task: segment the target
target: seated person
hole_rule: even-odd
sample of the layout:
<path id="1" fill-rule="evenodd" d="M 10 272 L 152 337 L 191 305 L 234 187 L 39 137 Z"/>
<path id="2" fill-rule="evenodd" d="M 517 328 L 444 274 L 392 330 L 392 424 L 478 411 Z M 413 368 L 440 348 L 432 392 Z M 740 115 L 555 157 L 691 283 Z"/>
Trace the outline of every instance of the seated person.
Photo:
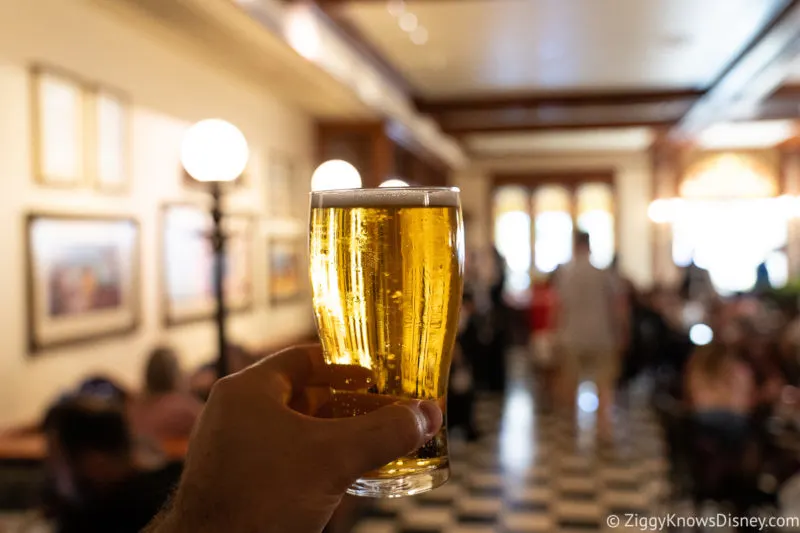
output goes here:
<path id="1" fill-rule="evenodd" d="M 83 380 L 75 392 L 76 396 L 88 396 L 116 403 L 117 405 L 124 406 L 131 400 L 130 395 L 121 384 L 112 378 L 104 375 L 93 375 Z"/>
<path id="2" fill-rule="evenodd" d="M 144 438 L 159 442 L 171 439 L 187 439 L 203 407 L 200 401 L 184 390 L 179 364 L 177 358 L 172 350 L 167 348 L 158 348 L 152 352 L 147 364 L 145 374 L 145 391 L 131 402 L 129 416 L 133 434 L 138 438 Z"/>
<path id="3" fill-rule="evenodd" d="M 691 357 L 686 368 L 685 383 L 685 393 L 694 422 L 706 425 L 723 427 L 734 432 L 746 432 L 756 397 L 754 377 L 750 368 L 732 349 L 718 344 L 712 344 L 697 349 Z"/>
<path id="4" fill-rule="evenodd" d="M 133 457 L 131 440 L 123 411 L 118 406 L 93 398 L 78 397 L 60 402 L 49 411 L 44 424 L 48 447 L 48 468 L 52 482 L 47 505 L 55 519 L 58 533 L 132 533 L 140 531 L 160 510 L 180 476 L 181 466 L 173 464 L 156 471 L 144 472 L 138 470 Z"/>
<path id="5" fill-rule="evenodd" d="M 447 403 L 448 407 L 448 424 L 451 429 L 460 428 L 464 431 L 465 438 L 471 442 L 477 440 L 479 435 L 474 423 L 474 392 L 472 370 L 460 347 L 457 343 L 453 351 L 453 358 L 451 366 L 451 372 L 448 387 Z"/>
<path id="6" fill-rule="evenodd" d="M 217 379 L 217 361 L 212 361 L 201 366 L 190 375 L 189 382 L 189 387 L 192 394 L 197 398 L 204 402 L 208 399 L 212 387 Z M 230 374 L 238 372 L 248 367 L 257 360 L 243 347 L 237 344 L 227 344 L 228 372 Z"/>

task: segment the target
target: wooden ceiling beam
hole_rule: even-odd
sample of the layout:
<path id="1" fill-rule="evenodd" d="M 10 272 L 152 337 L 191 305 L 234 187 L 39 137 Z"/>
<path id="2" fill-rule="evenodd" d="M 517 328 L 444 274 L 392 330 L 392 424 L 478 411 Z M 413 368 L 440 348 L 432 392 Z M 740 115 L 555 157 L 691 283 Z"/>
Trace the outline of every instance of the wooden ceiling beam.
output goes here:
<path id="1" fill-rule="evenodd" d="M 587 92 L 556 94 L 547 94 L 537 93 L 498 97 L 492 96 L 450 99 L 431 99 L 415 98 L 415 104 L 420 112 L 436 115 L 447 113 L 481 110 L 521 109 L 548 106 L 576 107 L 656 103 L 667 103 L 677 101 L 694 101 L 703 96 L 704 91 L 697 89 L 683 89 L 679 90 L 612 92 Z"/>
<path id="2" fill-rule="evenodd" d="M 341 5 L 356 2 L 353 0 L 312 0 L 319 5 Z M 356 0 L 360 3 L 386 3 L 387 0 Z M 444 0 L 413 0 L 414 3 L 430 3 L 441 2 Z M 282 0 L 286 3 L 297 3 L 306 2 L 309 0 Z M 513 0 L 494 0 L 497 1 L 515 1 Z M 458 0 L 462 2 L 470 0 Z M 484 1 L 482 0 L 471 0 L 472 1 Z"/>
<path id="3" fill-rule="evenodd" d="M 456 137 L 461 137 L 475 133 L 497 133 L 520 132 L 531 132 L 561 130 L 592 129 L 621 128 L 641 127 L 666 128 L 673 127 L 677 121 L 621 121 L 615 122 L 577 123 L 573 122 L 563 123 L 497 124 L 483 124 L 463 126 L 443 127 L 443 132 Z"/>
<path id="4" fill-rule="evenodd" d="M 603 183 L 614 184 L 615 170 L 611 168 L 598 168 L 587 170 L 575 171 L 529 172 L 496 173 L 491 176 L 493 187 L 518 185 L 523 186 L 538 186 L 547 184 L 570 185 L 589 183 Z"/>
<path id="5" fill-rule="evenodd" d="M 779 87 L 772 93 L 767 101 L 774 100 L 800 100 L 800 84 L 796 83 L 788 83 Z"/>

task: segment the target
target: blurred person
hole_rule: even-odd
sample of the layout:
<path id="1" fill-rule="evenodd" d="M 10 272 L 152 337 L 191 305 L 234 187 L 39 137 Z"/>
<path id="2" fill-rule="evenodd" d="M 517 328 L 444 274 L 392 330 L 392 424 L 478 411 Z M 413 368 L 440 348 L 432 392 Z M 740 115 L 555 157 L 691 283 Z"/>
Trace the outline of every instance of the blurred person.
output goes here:
<path id="1" fill-rule="evenodd" d="M 180 476 L 181 465 L 171 464 L 155 471 L 143 471 L 138 468 L 132 452 L 132 441 L 123 411 L 118 406 L 93 398 L 77 397 L 59 403 L 48 412 L 44 425 L 48 449 L 48 469 L 52 480 L 47 499 L 49 510 L 55 520 L 57 533 L 134 533 L 140 531 L 160 510 Z"/>
<path id="2" fill-rule="evenodd" d="M 111 377 L 101 374 L 97 374 L 88 377 L 81 381 L 77 389 L 71 394 L 76 396 L 96 398 L 113 403 L 120 406 L 126 406 L 131 400 L 131 395 L 121 384 Z"/>
<path id="3" fill-rule="evenodd" d="M 530 327 L 529 350 L 537 373 L 541 379 L 543 407 L 547 410 L 551 409 L 554 402 L 554 398 L 558 368 L 556 362 L 556 330 L 557 296 L 552 283 L 552 276 L 534 283 L 532 290 L 532 300 L 530 308 Z"/>
<path id="4" fill-rule="evenodd" d="M 637 290 L 633 282 L 623 277 L 618 277 L 620 296 L 624 301 L 624 307 L 622 311 L 627 318 L 626 322 L 630 330 L 625 337 L 627 344 L 622 347 L 621 367 L 618 383 L 620 389 L 624 391 L 627 385 L 654 363 L 658 356 L 658 347 L 660 343 L 666 341 L 663 319 L 649 307 Z"/>
<path id="5" fill-rule="evenodd" d="M 746 431 L 753 408 L 756 402 L 756 384 L 751 368 L 742 358 L 737 355 L 736 350 L 717 343 L 713 343 L 707 346 L 697 348 L 689 359 L 685 377 L 686 397 L 693 419 L 704 424 L 723 427 L 734 433 L 742 433 Z"/>
<path id="6" fill-rule="evenodd" d="M 769 333 L 760 330 L 753 321 L 744 319 L 741 325 L 743 332 L 740 344 L 743 348 L 744 358 L 745 363 L 749 365 L 755 382 L 754 401 L 757 414 L 761 419 L 769 416 L 774 408 L 778 406 L 783 391 L 787 381 L 783 366 L 780 359 L 778 344 L 778 340 Z"/>
<path id="7" fill-rule="evenodd" d="M 476 387 L 486 375 L 487 369 L 487 363 L 486 326 L 485 321 L 479 310 L 472 292 L 465 290 L 462 299 L 462 305 L 459 317 L 459 328 L 457 336 L 457 342 L 466 363 L 472 371 L 473 383 Z"/>
<path id="8" fill-rule="evenodd" d="M 715 299 L 716 295 L 716 291 L 713 285 L 709 271 L 697 265 L 693 257 L 688 265 L 683 268 L 683 276 L 679 291 L 681 298 L 685 301 L 693 301 L 709 303 Z"/>
<path id="9" fill-rule="evenodd" d="M 195 370 L 189 378 L 189 387 L 192 394 L 205 403 L 214 384 L 218 380 L 217 371 L 217 361 L 212 361 L 202 365 Z M 241 345 L 229 343 L 226 351 L 228 371 L 229 374 L 237 372 L 245 368 L 254 362 L 255 358 Z"/>
<path id="10" fill-rule="evenodd" d="M 138 438 L 143 438 L 155 442 L 161 442 L 172 439 L 184 439 L 188 438 L 202 409 L 202 403 L 187 391 L 176 354 L 171 348 L 159 347 L 152 351 L 145 367 L 145 387 L 141 395 L 132 401 L 128 413 L 133 433 Z"/>
<path id="11" fill-rule="evenodd" d="M 771 291 L 773 288 L 769 277 L 769 273 L 766 260 L 764 260 L 756 267 L 756 279 L 753 291 L 759 293 L 765 293 Z"/>
<path id="12" fill-rule="evenodd" d="M 762 433 L 753 414 L 756 397 L 756 384 L 750 368 L 735 349 L 716 342 L 696 349 L 689 361 L 686 374 L 686 390 L 690 416 L 686 436 L 695 502 L 708 499 L 731 502 L 738 514 L 744 515 L 763 498 L 758 486 L 759 474 L 764 469 L 766 455 Z"/>
<path id="13" fill-rule="evenodd" d="M 454 350 L 448 387 L 448 423 L 451 427 L 463 429 L 467 441 L 476 441 L 480 436 L 474 424 L 474 401 L 477 377 L 480 372 L 479 367 L 484 361 L 484 347 L 480 338 L 481 321 L 473 295 L 470 290 L 465 289 L 462 298 L 462 306 L 459 318 L 458 333 Z"/>
<path id="14" fill-rule="evenodd" d="M 611 419 L 616 378 L 619 370 L 620 349 L 625 343 L 624 334 L 626 326 L 623 314 L 624 305 L 616 289 L 617 285 L 613 277 L 608 271 L 598 269 L 590 263 L 590 243 L 588 234 L 580 232 L 575 235 L 573 260 L 564 266 L 559 273 L 557 289 L 559 304 L 557 340 L 563 352 L 561 360 L 561 394 L 563 405 L 570 412 L 574 411 L 579 382 L 585 379 L 595 382 L 598 393 L 598 431 L 601 439 L 605 440 L 611 437 Z"/>
<path id="15" fill-rule="evenodd" d="M 800 386 L 800 314 L 795 310 L 787 312 L 786 322 L 780 334 L 780 350 L 781 358 L 785 367 L 788 382 L 795 387 Z"/>
<path id="16" fill-rule="evenodd" d="M 460 346 L 456 344 L 454 348 L 449 382 L 447 399 L 448 425 L 449 429 L 458 429 L 462 430 L 467 441 L 472 442 L 479 438 L 479 434 L 475 426 L 474 417 L 474 382 L 472 369 L 467 360 Z"/>
<path id="17" fill-rule="evenodd" d="M 355 418 L 323 419 L 308 416 L 323 411 L 332 384 L 338 380 L 350 379 L 346 368 L 326 366 L 319 345 L 291 348 L 277 353 L 246 369 L 217 382 L 191 441 L 183 478 L 171 504 L 147 529 L 146 533 L 198 533 L 222 531 L 258 531 L 262 533 L 320 533 L 340 502 L 347 488 L 360 476 L 418 448 L 435 435 L 442 424 L 442 412 L 435 402 L 417 400 L 396 402 Z"/>
<path id="18" fill-rule="evenodd" d="M 492 262 L 494 269 L 494 276 L 489 288 L 489 297 L 491 305 L 489 313 L 489 339 L 486 352 L 486 380 L 490 391 L 502 392 L 505 388 L 506 374 L 506 353 L 510 336 L 510 313 L 503 296 L 506 279 L 506 261 L 495 246 L 492 251 Z"/>

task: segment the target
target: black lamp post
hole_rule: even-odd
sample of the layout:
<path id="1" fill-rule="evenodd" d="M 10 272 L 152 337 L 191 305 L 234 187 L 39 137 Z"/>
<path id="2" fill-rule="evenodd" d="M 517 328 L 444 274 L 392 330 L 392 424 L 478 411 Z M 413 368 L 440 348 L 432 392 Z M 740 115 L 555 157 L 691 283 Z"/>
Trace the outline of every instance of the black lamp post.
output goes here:
<path id="1" fill-rule="evenodd" d="M 228 374 L 226 323 L 226 310 L 224 285 L 226 264 L 226 238 L 222 225 L 223 218 L 222 203 L 223 184 L 235 181 L 245 169 L 249 155 L 249 149 L 244 135 L 234 125 L 219 119 L 209 119 L 198 122 L 189 129 L 184 138 L 181 150 L 181 162 L 187 173 L 195 180 L 209 184 L 212 200 L 211 214 L 213 225 L 210 237 L 214 254 L 213 277 L 216 305 L 215 319 L 217 332 L 217 359 L 216 366 L 218 378 Z"/>

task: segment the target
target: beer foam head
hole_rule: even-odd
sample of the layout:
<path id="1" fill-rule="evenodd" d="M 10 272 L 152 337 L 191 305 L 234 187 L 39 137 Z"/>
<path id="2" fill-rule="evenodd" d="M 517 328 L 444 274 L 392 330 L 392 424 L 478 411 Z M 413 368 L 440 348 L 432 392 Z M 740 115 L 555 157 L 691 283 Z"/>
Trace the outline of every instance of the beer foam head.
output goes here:
<path id="1" fill-rule="evenodd" d="M 311 208 L 348 207 L 459 207 L 459 188 L 448 188 L 402 187 L 400 188 L 352 189 L 317 191 L 311 193 Z"/>

